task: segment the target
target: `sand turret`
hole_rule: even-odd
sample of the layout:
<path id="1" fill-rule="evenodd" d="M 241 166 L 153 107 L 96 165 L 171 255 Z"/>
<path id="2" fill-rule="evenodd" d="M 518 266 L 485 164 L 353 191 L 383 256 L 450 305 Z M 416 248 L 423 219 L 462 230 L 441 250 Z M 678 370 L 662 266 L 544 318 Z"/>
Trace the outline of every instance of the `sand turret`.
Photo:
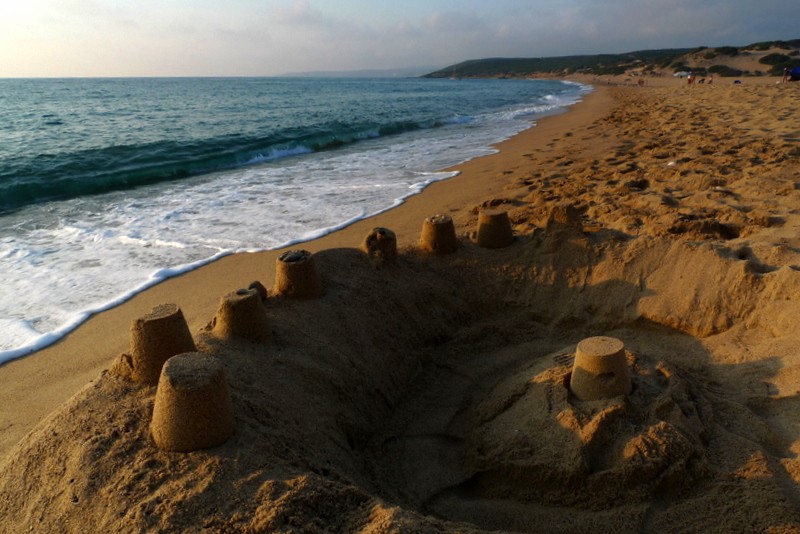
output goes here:
<path id="1" fill-rule="evenodd" d="M 292 250 L 281 254 L 276 261 L 275 283 L 272 290 L 276 295 L 294 298 L 311 299 L 320 297 L 323 292 L 322 283 L 318 273 L 311 253 L 305 250 Z"/>
<path id="2" fill-rule="evenodd" d="M 546 228 L 550 230 L 560 227 L 568 227 L 579 228 L 581 225 L 581 212 L 576 206 L 569 202 L 561 202 L 552 205 L 549 210 L 545 224 Z"/>
<path id="3" fill-rule="evenodd" d="M 181 309 L 175 304 L 158 305 L 148 314 L 132 322 L 131 329 L 130 354 L 123 354 L 112 370 L 118 374 L 129 378 L 137 382 L 152 385 L 157 383 L 164 362 L 174 355 L 186 352 L 195 351 L 196 347 Z"/>
<path id="4" fill-rule="evenodd" d="M 597 336 L 582 340 L 577 346 L 572 374 L 570 380 L 570 390 L 579 400 L 586 401 L 603 399 L 630 394 L 632 386 L 631 377 L 623 342 L 615 338 L 603 336 Z"/>
<path id="5" fill-rule="evenodd" d="M 514 240 L 512 227 L 506 211 L 500 210 L 485 210 L 480 212 L 478 220 L 478 227 L 476 237 L 476 243 L 481 247 L 494 249 L 509 246 Z"/>
<path id="6" fill-rule="evenodd" d="M 234 432 L 233 408 L 221 362 L 213 356 L 197 352 L 179 354 L 169 359 L 163 367 L 158 384 L 150 430 L 156 445 L 163 450 L 185 452 L 208 448 L 223 444 Z"/>
<path id="7" fill-rule="evenodd" d="M 366 253 L 373 264 L 378 265 L 394 262 L 397 257 L 397 241 L 395 233 L 390 229 L 379 227 L 372 229 L 366 237 L 361 246 L 361 250 Z"/>
<path id="8" fill-rule="evenodd" d="M 222 297 L 218 310 L 214 318 L 212 331 L 215 336 L 225 339 L 237 337 L 257 342 L 263 342 L 270 339 L 270 331 L 268 321 L 259 291 L 255 289 L 240 289 Z"/>
<path id="9" fill-rule="evenodd" d="M 420 240 L 420 248 L 424 250 L 435 254 L 442 255 L 452 253 L 456 251 L 458 247 L 458 240 L 455 232 L 455 228 L 451 217 L 443 214 L 437 214 L 425 219 L 422 230 Z"/>
<path id="10" fill-rule="evenodd" d="M 268 298 L 268 291 L 266 287 L 259 281 L 253 281 L 248 287 L 248 289 L 256 291 L 262 301 L 266 301 Z"/>

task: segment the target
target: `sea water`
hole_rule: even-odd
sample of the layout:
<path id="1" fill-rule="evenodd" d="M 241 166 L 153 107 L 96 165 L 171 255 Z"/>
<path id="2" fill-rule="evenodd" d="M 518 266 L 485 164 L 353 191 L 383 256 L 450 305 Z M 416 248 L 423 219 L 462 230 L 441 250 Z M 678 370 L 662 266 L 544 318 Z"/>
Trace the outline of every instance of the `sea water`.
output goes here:
<path id="1" fill-rule="evenodd" d="M 531 80 L 449 80 L 417 79 L 183 78 L 179 79 L 68 79 L 0 80 L 0 363 L 20 357 L 55 341 L 91 316 L 158 282 L 234 252 L 263 250 L 308 240 L 397 205 L 432 182 L 454 176 L 440 170 L 494 151 L 490 146 L 530 126 L 536 118 L 576 103 L 588 87 L 559 81 Z"/>

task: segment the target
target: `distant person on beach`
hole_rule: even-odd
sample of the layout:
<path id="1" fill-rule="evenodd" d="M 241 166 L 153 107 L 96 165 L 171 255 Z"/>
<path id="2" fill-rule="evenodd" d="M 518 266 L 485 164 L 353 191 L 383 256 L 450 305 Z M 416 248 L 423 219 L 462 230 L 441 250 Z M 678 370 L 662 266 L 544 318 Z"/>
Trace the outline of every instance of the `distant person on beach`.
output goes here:
<path id="1" fill-rule="evenodd" d="M 789 78 L 789 70 L 788 68 L 784 68 L 783 71 L 783 76 L 781 82 L 782 83 L 787 83 L 787 82 Z"/>

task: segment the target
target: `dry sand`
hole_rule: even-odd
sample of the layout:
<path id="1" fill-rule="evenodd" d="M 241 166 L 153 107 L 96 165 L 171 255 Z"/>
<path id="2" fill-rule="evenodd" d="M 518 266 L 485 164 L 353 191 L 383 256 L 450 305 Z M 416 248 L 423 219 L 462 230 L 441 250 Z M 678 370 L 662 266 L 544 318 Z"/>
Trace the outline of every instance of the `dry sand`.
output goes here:
<path id="1" fill-rule="evenodd" d="M 0 368 L 0 531 L 72 532 L 77 531 L 429 532 L 516 531 L 539 532 L 795 532 L 800 530 L 800 145 L 796 106 L 800 85 L 686 86 L 666 81 L 663 87 L 602 87 L 564 115 L 553 117 L 499 146 L 501 153 L 459 166 L 462 176 L 433 186 L 397 209 L 308 244 L 325 289 L 322 299 L 303 300 L 269 297 L 265 303 L 270 340 L 257 342 L 219 337 L 211 322 L 222 296 L 257 280 L 272 286 L 279 251 L 230 257 L 148 290 L 122 306 L 95 317 L 60 344 Z M 138 385 L 107 370 L 128 347 L 130 323 L 164 302 L 181 306 L 198 348 L 222 361 L 232 400 L 236 432 L 223 446 L 189 453 L 161 452 L 149 436 L 156 387 Z M 568 390 L 576 343 L 595 334 L 624 340 L 634 389 L 627 397 L 579 402 Z M 423 219 L 436 213 L 451 215 L 462 242 L 459 251 L 442 257 L 421 253 L 416 246 Z M 482 249 L 471 241 L 480 208 L 507 209 L 517 238 L 509 248 Z M 373 226 L 395 230 L 400 252 L 396 262 L 377 267 L 357 247 Z"/>

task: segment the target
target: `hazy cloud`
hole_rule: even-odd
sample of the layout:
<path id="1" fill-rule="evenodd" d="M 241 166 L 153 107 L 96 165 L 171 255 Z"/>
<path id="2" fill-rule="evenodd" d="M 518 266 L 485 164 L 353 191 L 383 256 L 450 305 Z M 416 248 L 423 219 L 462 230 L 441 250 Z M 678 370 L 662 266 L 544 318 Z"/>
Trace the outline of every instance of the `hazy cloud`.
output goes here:
<path id="1" fill-rule="evenodd" d="M 498 56 L 542 56 L 623 52 L 651 48 L 742 45 L 761 40 L 799 38 L 800 3 L 779 0 L 642 0 L 633 3 L 628 0 L 496 0 L 489 2 L 474 0 L 409 0 L 384 6 L 382 2 L 360 0 L 133 0 L 28 0 L 11 4 L 0 19 L 0 76 L 56 75 L 271 75 L 294 71 L 400 67 L 416 65 L 445 65 L 467 59 Z"/>

